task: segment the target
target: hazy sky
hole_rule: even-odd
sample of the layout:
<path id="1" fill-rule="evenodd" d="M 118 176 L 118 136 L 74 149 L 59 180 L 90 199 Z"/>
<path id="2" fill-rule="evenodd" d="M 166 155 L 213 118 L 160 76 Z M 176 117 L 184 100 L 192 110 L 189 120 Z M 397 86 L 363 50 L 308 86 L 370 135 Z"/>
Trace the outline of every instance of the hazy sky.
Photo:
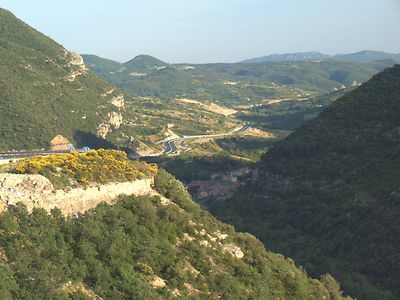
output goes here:
<path id="1" fill-rule="evenodd" d="M 0 7 L 9 9 L 17 16 L 40 31 L 51 37 L 71 51 L 94 54 L 120 61 L 126 61 L 139 54 L 150 54 L 168 62 L 232 62 L 269 54 L 306 51 L 314 50 L 330 54 L 352 52 L 367 49 L 400 53 L 400 0 L 140 0 L 0 0 Z"/>

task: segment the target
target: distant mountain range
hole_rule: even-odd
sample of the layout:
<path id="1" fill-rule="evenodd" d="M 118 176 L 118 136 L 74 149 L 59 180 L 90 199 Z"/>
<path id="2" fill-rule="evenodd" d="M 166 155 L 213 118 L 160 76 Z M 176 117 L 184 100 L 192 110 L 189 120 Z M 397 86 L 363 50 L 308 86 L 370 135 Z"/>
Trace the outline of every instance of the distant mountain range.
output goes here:
<path id="1" fill-rule="evenodd" d="M 389 53 L 378 51 L 364 50 L 359 52 L 346 54 L 339 54 L 332 56 L 313 51 L 309 52 L 288 53 L 284 54 L 274 54 L 266 56 L 254 58 L 242 61 L 242 63 L 252 63 L 267 62 L 290 61 L 320 61 L 330 59 L 355 62 L 366 63 L 381 60 L 392 60 L 398 64 L 400 61 L 400 54 Z"/>
<path id="2" fill-rule="evenodd" d="M 315 53 L 310 54 L 302 53 L 303 54 L 289 56 L 293 59 L 307 56 L 308 61 L 272 61 L 255 63 L 181 64 L 170 64 L 148 55 L 140 55 L 125 63 L 120 63 L 93 55 L 82 55 L 87 67 L 99 76 L 113 84 L 126 93 L 149 97 L 159 97 L 173 99 L 181 97 L 220 102 L 226 105 L 242 105 L 245 99 L 260 101 L 266 98 L 292 97 L 280 92 L 284 89 L 288 91 L 288 86 L 310 91 L 330 92 L 336 89 L 343 89 L 343 86 L 350 87 L 366 81 L 373 75 L 387 67 L 393 66 L 395 62 L 386 60 L 366 63 L 328 59 L 315 63 L 312 59 L 317 57 L 321 58 L 326 56 Z M 275 84 L 286 86 L 286 88 L 275 88 Z"/>
<path id="3" fill-rule="evenodd" d="M 330 56 L 328 55 L 313 51 L 309 52 L 299 52 L 295 53 L 275 54 L 254 58 L 242 61 L 244 63 L 250 63 L 267 62 L 288 61 L 318 61 L 330 58 Z"/>

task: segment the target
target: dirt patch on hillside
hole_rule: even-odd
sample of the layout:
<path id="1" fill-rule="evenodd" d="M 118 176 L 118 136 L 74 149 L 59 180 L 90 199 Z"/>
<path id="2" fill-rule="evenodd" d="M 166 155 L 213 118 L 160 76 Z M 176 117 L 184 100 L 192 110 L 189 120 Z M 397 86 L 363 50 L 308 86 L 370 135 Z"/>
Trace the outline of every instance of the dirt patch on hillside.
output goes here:
<path id="1" fill-rule="evenodd" d="M 274 139 L 278 138 L 275 133 L 261 130 L 262 129 L 254 128 L 249 128 L 246 130 L 239 134 L 246 136 L 252 136 L 259 137 L 263 138 Z"/>
<path id="2" fill-rule="evenodd" d="M 236 110 L 224 107 L 211 102 L 209 103 L 203 103 L 196 100 L 181 98 L 183 99 L 178 99 L 176 100 L 183 103 L 194 104 L 198 105 L 209 111 L 226 116 L 229 116 L 237 113 L 237 111 Z"/>

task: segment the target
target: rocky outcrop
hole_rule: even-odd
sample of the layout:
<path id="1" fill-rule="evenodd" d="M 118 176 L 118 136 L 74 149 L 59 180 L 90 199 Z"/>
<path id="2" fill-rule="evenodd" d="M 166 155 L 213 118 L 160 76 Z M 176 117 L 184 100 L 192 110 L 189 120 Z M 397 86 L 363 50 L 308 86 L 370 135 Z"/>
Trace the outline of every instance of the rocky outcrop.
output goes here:
<path id="1" fill-rule="evenodd" d="M 4 211 L 11 205 L 15 205 L 22 202 L 30 212 L 34 208 L 42 208 L 49 212 L 54 208 L 58 208 L 66 215 L 74 215 L 79 213 L 83 213 L 87 210 L 95 207 L 103 201 L 111 205 L 120 194 L 130 195 L 145 195 L 154 193 L 152 187 L 153 179 L 145 179 L 128 182 L 113 183 L 102 185 L 92 186 L 85 188 L 73 188 L 68 191 L 60 190 L 55 190 L 51 182 L 46 178 L 40 175 L 25 175 L 4 173 L 0 175 L 0 212 Z"/>
<path id="2" fill-rule="evenodd" d="M 124 104 L 125 104 L 124 102 L 125 100 L 123 95 L 121 94 L 117 96 L 116 96 L 111 99 L 111 104 L 118 108 L 124 108 Z"/>
<path id="3" fill-rule="evenodd" d="M 162 289 L 166 287 L 166 283 L 165 280 L 155 275 L 154 274 L 153 278 L 150 283 L 152 287 L 159 289 Z"/>
<path id="4" fill-rule="evenodd" d="M 100 124 L 97 128 L 96 132 L 97 136 L 102 138 L 105 139 L 109 131 L 109 125 L 107 124 L 101 123 L 103 124 Z"/>
<path id="5" fill-rule="evenodd" d="M 123 120 L 122 114 L 119 112 L 112 112 L 108 114 L 109 122 L 107 122 L 115 128 L 115 129 L 119 129 L 122 124 Z"/>
<path id="6" fill-rule="evenodd" d="M 70 53 L 71 57 L 70 64 L 73 65 L 84 66 L 84 61 L 80 54 L 73 52 Z"/>
<path id="7" fill-rule="evenodd" d="M 70 54 L 69 52 L 70 60 L 68 66 L 75 66 L 74 70 L 67 76 L 66 75 L 65 80 L 72 82 L 76 79 L 75 78 L 87 72 L 88 70 L 84 64 L 83 58 L 77 53 L 71 52 Z M 68 52 L 65 54 L 68 55 Z"/>
<path id="8" fill-rule="evenodd" d="M 102 138 L 105 139 L 109 132 L 113 131 L 112 130 L 111 125 L 115 129 L 119 129 L 123 122 L 123 117 L 121 113 L 122 112 L 113 112 L 115 111 L 108 113 L 107 118 L 107 120 L 99 125 L 96 132 L 97 136 Z"/>

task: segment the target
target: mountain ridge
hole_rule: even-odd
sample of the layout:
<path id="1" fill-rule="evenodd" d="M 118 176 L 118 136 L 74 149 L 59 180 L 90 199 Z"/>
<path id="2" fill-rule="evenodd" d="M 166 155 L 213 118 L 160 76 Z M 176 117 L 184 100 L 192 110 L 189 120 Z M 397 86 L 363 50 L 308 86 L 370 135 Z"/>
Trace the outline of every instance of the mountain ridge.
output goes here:
<path id="1" fill-rule="evenodd" d="M 271 61 L 318 61 L 326 59 L 330 57 L 331 56 L 318 52 L 314 51 L 310 51 L 308 52 L 296 52 L 292 53 L 274 54 L 269 55 L 250 59 L 247 59 L 240 62 L 242 63 L 255 63 Z"/>
<path id="2" fill-rule="evenodd" d="M 299 52 L 279 54 L 273 54 L 269 55 L 245 60 L 241 61 L 241 63 L 256 63 L 272 61 L 318 61 L 330 59 L 335 60 L 358 62 L 362 63 L 366 63 L 381 60 L 393 59 L 396 63 L 400 63 L 400 53 L 389 53 L 381 51 L 369 50 L 362 50 L 357 52 L 351 53 L 340 54 L 330 55 L 314 51 L 304 52 Z"/>

